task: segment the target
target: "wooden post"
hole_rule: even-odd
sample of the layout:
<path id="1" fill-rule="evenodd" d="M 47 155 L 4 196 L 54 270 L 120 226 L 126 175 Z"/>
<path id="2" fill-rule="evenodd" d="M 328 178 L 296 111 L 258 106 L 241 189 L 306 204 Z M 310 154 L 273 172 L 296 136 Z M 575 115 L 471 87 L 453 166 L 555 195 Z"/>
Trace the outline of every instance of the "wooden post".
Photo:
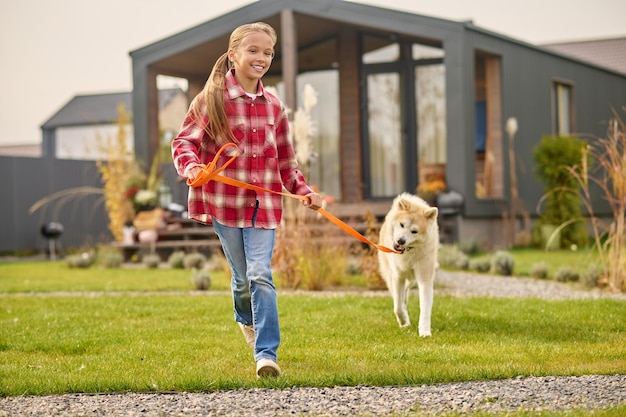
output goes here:
<path id="1" fill-rule="evenodd" d="M 292 10 L 288 9 L 281 10 L 281 34 L 282 70 L 283 80 L 285 87 L 285 105 L 293 111 L 297 110 L 296 91 L 296 79 L 298 70 L 297 59 L 297 38 L 294 15 Z"/>

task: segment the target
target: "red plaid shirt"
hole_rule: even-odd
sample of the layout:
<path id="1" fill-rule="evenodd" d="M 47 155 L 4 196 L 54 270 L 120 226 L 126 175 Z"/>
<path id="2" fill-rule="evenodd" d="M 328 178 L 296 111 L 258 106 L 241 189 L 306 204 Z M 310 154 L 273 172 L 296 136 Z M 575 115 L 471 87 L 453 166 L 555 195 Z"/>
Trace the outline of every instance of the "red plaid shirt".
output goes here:
<path id="1" fill-rule="evenodd" d="M 289 126 L 284 107 L 278 98 L 266 91 L 260 81 L 256 98 L 250 98 L 237 81 L 232 70 L 226 74 L 225 108 L 231 128 L 238 141 L 239 156 L 221 174 L 250 184 L 281 192 L 283 187 L 291 193 L 305 195 L 313 192 L 307 185 L 302 174 L 297 168 L 297 162 L 289 134 Z M 254 191 L 228 185 L 213 180 L 201 187 L 189 188 L 188 201 L 189 218 L 204 223 L 209 223 L 212 215 L 219 223 L 232 227 L 252 227 L 252 219 L 258 200 L 258 210 L 255 227 L 273 229 L 279 225 L 282 217 L 282 196 L 271 193 Z M 213 140 L 205 141 L 207 134 L 190 109 L 187 114 L 180 131 L 171 144 L 174 164 L 178 174 L 186 178 L 189 170 L 200 164 L 210 164 L 219 149 Z M 234 154 L 234 148 L 230 148 L 220 155 L 217 166 L 221 166 Z"/>

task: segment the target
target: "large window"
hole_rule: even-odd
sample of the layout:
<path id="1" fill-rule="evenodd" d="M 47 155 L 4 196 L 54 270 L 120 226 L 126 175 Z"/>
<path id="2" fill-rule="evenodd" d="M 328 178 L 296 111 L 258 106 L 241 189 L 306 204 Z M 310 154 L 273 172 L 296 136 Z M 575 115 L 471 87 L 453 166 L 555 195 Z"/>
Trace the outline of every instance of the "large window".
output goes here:
<path id="1" fill-rule="evenodd" d="M 367 76 L 369 117 L 367 121 L 368 125 L 369 138 L 368 147 L 369 151 L 370 193 L 372 197 L 386 197 L 396 195 L 405 190 L 404 165 L 404 152 L 402 136 L 400 97 L 400 76 L 397 72 L 371 74 Z"/>
<path id="2" fill-rule="evenodd" d="M 445 67 L 443 63 L 444 52 L 441 46 L 409 42 L 392 42 L 387 38 L 365 36 L 363 42 L 364 81 L 366 98 L 366 110 L 364 114 L 364 181 L 366 198 L 390 198 L 404 191 L 415 192 L 419 183 L 439 179 L 445 180 L 446 162 Z"/>
<path id="3" fill-rule="evenodd" d="M 445 100 L 446 96 L 445 87 L 445 64 L 429 64 L 427 65 L 419 65 L 415 67 L 415 91 L 417 134 L 417 152 L 419 184 L 427 183 L 438 180 L 446 181 L 446 156 L 447 148 Z"/>
<path id="4" fill-rule="evenodd" d="M 573 130 L 573 116 L 572 112 L 573 104 L 573 89 L 572 85 L 563 82 L 555 81 L 553 84 L 553 129 L 556 134 L 560 136 L 568 136 Z"/>

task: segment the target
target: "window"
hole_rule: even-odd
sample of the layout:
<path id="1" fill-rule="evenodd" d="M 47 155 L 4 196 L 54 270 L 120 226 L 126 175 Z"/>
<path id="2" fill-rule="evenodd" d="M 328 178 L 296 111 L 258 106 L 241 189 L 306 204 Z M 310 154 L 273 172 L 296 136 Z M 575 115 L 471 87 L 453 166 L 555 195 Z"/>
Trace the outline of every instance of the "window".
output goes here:
<path id="1" fill-rule="evenodd" d="M 474 138 L 475 160 L 475 195 L 479 198 L 499 198 L 504 196 L 503 154 L 501 87 L 500 75 L 501 69 L 500 57 L 482 52 L 476 50 L 474 60 L 474 88 L 475 96 L 474 101 L 475 127 Z"/>
<path id="2" fill-rule="evenodd" d="M 560 136 L 568 136 L 573 130 L 572 103 L 573 89 L 572 85 L 556 81 L 553 84 L 553 131 Z"/>

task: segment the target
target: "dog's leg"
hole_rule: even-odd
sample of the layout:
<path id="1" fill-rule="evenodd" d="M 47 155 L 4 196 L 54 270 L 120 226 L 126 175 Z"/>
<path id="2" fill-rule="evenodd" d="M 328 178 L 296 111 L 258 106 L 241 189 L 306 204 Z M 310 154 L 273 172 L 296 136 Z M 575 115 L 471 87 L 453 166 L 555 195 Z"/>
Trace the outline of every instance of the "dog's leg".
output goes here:
<path id="1" fill-rule="evenodd" d="M 407 308 L 408 298 L 407 299 L 408 294 L 406 289 L 408 284 L 401 276 L 397 276 L 399 277 L 394 277 L 394 292 L 393 296 L 394 300 L 394 312 L 396 316 L 398 323 L 401 327 L 406 327 L 410 326 L 410 321 Z"/>
<path id="2" fill-rule="evenodd" d="M 427 337 L 431 336 L 431 316 L 433 301 L 433 293 L 434 277 L 432 272 L 423 278 L 421 277 L 417 277 L 419 293 L 419 297 L 420 309 L 418 330 L 421 337 Z"/>

